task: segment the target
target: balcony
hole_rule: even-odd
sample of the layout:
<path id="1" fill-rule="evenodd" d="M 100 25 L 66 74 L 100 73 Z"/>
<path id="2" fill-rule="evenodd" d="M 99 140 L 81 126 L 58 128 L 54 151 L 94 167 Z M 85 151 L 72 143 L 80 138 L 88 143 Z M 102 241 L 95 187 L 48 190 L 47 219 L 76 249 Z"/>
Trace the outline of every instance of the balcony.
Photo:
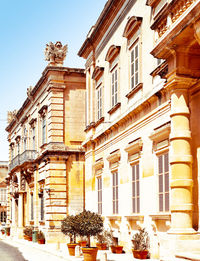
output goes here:
<path id="1" fill-rule="evenodd" d="M 37 153 L 35 150 L 27 150 L 22 153 L 23 154 L 18 155 L 13 159 L 12 159 L 10 164 L 9 165 L 9 171 L 10 171 L 16 167 L 16 166 L 20 166 L 26 162 L 32 162 L 36 159 Z"/>

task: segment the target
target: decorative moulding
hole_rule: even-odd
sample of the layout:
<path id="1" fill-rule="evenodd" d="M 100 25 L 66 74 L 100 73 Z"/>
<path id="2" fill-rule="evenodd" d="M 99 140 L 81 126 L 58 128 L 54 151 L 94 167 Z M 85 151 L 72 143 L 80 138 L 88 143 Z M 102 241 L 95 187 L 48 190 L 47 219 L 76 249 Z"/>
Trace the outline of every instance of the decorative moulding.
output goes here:
<path id="1" fill-rule="evenodd" d="M 40 114 L 41 114 L 45 113 L 48 107 L 47 105 L 43 105 L 38 112 Z"/>
<path id="2" fill-rule="evenodd" d="M 29 123 L 31 125 L 32 125 L 38 120 L 36 118 L 32 118 Z"/>
<path id="3" fill-rule="evenodd" d="M 129 154 L 131 155 L 141 151 L 142 150 L 143 142 L 142 144 L 142 139 L 140 138 L 137 139 L 132 141 L 126 146 L 125 151 Z"/>
<path id="4" fill-rule="evenodd" d="M 104 166 L 103 158 L 101 158 L 96 161 L 95 162 L 93 166 L 94 166 L 95 171 L 96 171 L 103 168 Z"/>
<path id="5" fill-rule="evenodd" d="M 170 130 L 171 130 L 171 126 L 170 122 L 168 122 L 164 124 L 154 129 L 154 130 L 150 136 L 148 137 L 152 140 L 157 143 L 161 141 L 169 138 Z"/>
<path id="6" fill-rule="evenodd" d="M 104 67 L 102 67 L 96 66 L 94 70 L 92 75 L 92 79 L 93 79 L 97 81 L 102 75 L 104 71 Z"/>
<path id="7" fill-rule="evenodd" d="M 132 16 L 128 21 L 125 27 L 123 34 L 123 36 L 127 38 L 128 39 L 130 39 L 137 30 L 141 24 L 142 22 L 142 17 Z"/>
<path id="8" fill-rule="evenodd" d="M 118 148 L 118 150 L 111 152 L 109 156 L 108 155 L 107 159 L 110 163 L 114 163 L 119 161 L 121 156 L 120 150 Z"/>
<path id="9" fill-rule="evenodd" d="M 121 46 L 120 48 L 120 46 L 112 45 L 111 45 L 107 52 L 105 60 L 109 62 L 109 63 L 113 61 L 118 54 L 119 54 Z"/>

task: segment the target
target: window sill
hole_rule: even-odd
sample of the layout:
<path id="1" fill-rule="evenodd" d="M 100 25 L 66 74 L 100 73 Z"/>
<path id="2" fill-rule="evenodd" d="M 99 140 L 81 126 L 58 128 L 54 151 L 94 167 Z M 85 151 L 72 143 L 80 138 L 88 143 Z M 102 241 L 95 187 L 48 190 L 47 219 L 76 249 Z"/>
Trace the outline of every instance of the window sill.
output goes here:
<path id="1" fill-rule="evenodd" d="M 45 225 L 45 221 L 39 221 L 40 226 L 41 225 Z"/>
<path id="2" fill-rule="evenodd" d="M 144 216 L 139 214 L 138 212 L 137 214 L 133 214 L 129 216 L 125 216 L 125 217 L 127 220 L 128 221 L 144 221 Z"/>
<path id="3" fill-rule="evenodd" d="M 132 97 L 137 91 L 143 87 L 143 83 L 140 83 L 132 89 L 131 90 L 126 96 L 128 99 Z"/>
<path id="4" fill-rule="evenodd" d="M 151 217 L 153 221 L 162 220 L 170 221 L 171 219 L 171 214 L 168 212 L 164 213 L 160 213 L 152 214 L 149 216 Z"/>
<path id="5" fill-rule="evenodd" d="M 104 117 L 102 117 L 95 123 L 95 127 L 96 127 L 102 123 L 103 121 L 104 123 Z"/>
<path id="6" fill-rule="evenodd" d="M 121 107 L 121 103 L 118 103 L 108 111 L 108 114 L 110 114 L 114 113 L 117 109 Z"/>
<path id="7" fill-rule="evenodd" d="M 87 125 L 84 131 L 88 131 L 94 127 L 95 127 L 95 122 L 92 122 L 88 125 Z"/>
<path id="8" fill-rule="evenodd" d="M 34 225 L 34 221 L 32 220 L 28 222 L 31 224 L 29 225 Z"/>
<path id="9" fill-rule="evenodd" d="M 121 216 L 117 215 L 112 215 L 114 216 L 107 216 L 107 218 L 111 221 L 121 221 Z"/>

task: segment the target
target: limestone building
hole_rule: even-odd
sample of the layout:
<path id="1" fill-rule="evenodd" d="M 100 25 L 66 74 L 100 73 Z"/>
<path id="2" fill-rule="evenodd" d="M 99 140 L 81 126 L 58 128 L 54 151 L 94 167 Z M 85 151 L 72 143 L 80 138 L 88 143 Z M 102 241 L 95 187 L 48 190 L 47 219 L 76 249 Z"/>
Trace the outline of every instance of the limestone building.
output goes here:
<path id="1" fill-rule="evenodd" d="M 7 189 L 6 178 L 8 174 L 8 162 L 6 161 L 0 161 L 0 224 L 5 223 L 6 223 L 7 211 Z"/>
<path id="2" fill-rule="evenodd" d="M 126 251 L 131 251 L 131 236 L 141 227 L 146 227 L 151 237 L 151 257 L 172 258 L 178 253 L 183 252 L 190 246 L 189 252 L 199 249 L 199 154 L 200 130 L 198 122 L 200 93 L 199 89 L 200 55 L 200 35 L 199 31 L 200 1 L 190 0 L 149 0 L 145 1 L 127 0 L 108 0 L 96 23 L 89 32 L 78 53 L 82 57 L 86 59 L 86 139 L 83 144 L 85 148 L 86 196 L 86 207 L 103 215 L 106 228 L 112 229 L 119 243 L 123 245 Z"/>
<path id="3" fill-rule="evenodd" d="M 60 231 L 61 220 L 68 214 L 72 214 L 82 211 L 84 206 L 84 152 L 81 148 L 81 144 L 85 138 L 84 130 L 85 120 L 84 110 L 85 106 L 85 75 L 83 69 L 62 67 L 68 46 L 63 46 L 59 41 L 56 44 L 51 43 L 46 46 L 45 55 L 49 63 L 43 72 L 41 77 L 35 86 L 27 89 L 27 97 L 22 106 L 18 111 L 8 112 L 9 124 L 7 127 L 10 150 L 8 181 L 9 183 L 8 214 L 8 218 L 11 228 L 11 234 L 22 238 L 23 227 L 32 225 L 36 229 L 41 230 L 45 233 L 46 242 L 50 243 L 62 240 L 62 234 Z"/>

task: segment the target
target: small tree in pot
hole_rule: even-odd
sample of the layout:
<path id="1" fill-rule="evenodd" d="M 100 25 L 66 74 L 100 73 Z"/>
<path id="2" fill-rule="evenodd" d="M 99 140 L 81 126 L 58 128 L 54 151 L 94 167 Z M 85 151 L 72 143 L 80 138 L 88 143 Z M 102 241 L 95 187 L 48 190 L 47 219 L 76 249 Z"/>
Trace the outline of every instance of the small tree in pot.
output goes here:
<path id="1" fill-rule="evenodd" d="M 149 244 L 149 237 L 147 231 L 143 228 L 144 229 L 139 229 L 139 230 L 133 237 L 132 244 L 133 242 L 133 256 L 136 258 L 142 259 L 146 259 L 148 254 Z"/>
<path id="2" fill-rule="evenodd" d="M 78 224 L 76 216 L 72 215 L 68 215 L 67 217 L 62 220 L 61 225 L 61 229 L 62 233 L 70 237 L 70 242 L 71 243 L 67 244 L 69 252 L 69 255 L 75 255 L 75 248 L 77 244 L 76 245 L 77 228 L 79 224 Z"/>
<path id="3" fill-rule="evenodd" d="M 81 236 L 86 236 L 88 239 L 88 247 L 82 249 L 84 257 L 84 261 L 89 260 L 91 261 L 96 260 L 97 253 L 98 249 L 96 247 L 91 249 L 90 244 L 90 237 L 92 236 L 96 236 L 102 232 L 103 230 L 103 220 L 101 216 L 96 213 L 89 211 L 84 210 L 84 211 L 77 215 L 77 220 L 79 225 L 78 228 L 78 234 Z"/>

